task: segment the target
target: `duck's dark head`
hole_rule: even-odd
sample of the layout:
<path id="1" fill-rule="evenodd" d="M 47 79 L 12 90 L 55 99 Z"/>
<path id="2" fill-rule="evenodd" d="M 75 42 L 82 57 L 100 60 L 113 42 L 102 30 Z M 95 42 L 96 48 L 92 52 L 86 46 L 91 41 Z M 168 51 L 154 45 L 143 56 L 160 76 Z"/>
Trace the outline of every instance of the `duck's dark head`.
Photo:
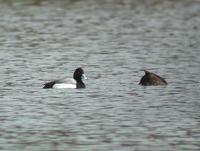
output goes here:
<path id="1" fill-rule="evenodd" d="M 141 85 L 149 85 L 149 78 L 150 72 L 146 70 L 140 70 L 145 72 L 145 74 L 141 79 L 139 83 Z"/>
<path id="2" fill-rule="evenodd" d="M 82 68 L 77 68 L 74 73 L 73 78 L 77 81 L 82 81 L 82 79 L 87 79 L 87 78 L 84 74 L 84 72 Z"/>

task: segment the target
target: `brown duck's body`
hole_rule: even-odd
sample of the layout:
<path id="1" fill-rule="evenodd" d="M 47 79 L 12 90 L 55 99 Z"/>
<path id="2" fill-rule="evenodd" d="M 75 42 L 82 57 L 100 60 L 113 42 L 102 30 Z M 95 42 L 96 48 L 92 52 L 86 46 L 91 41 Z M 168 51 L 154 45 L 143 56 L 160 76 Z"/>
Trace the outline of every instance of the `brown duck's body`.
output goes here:
<path id="1" fill-rule="evenodd" d="M 154 86 L 159 85 L 167 85 L 167 83 L 164 78 L 161 77 L 155 74 L 145 70 L 142 70 L 146 73 L 145 74 L 141 79 L 139 84 L 145 86 L 147 86 L 156 85 Z"/>

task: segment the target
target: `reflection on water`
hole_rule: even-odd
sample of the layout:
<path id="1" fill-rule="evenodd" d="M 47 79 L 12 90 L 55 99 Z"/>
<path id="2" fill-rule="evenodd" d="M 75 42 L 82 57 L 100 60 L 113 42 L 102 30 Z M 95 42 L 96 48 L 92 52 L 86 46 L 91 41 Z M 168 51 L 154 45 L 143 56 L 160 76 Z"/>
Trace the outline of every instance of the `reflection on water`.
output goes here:
<path id="1" fill-rule="evenodd" d="M 155 0 L 145 1 L 119 1 L 115 0 L 103 1 L 26 1 L 20 0 L 15 2 L 9 1 L 1 1 L 0 10 L 1 15 L 0 20 L 0 101 L 0 150 L 55 150 L 64 151 L 68 150 L 83 151 L 93 150 L 98 151 L 106 151 L 111 150 L 120 151 L 145 150 L 149 151 L 184 150 L 193 150 L 199 151 L 200 147 L 199 93 L 200 83 L 199 79 L 200 73 L 199 29 L 200 19 L 199 15 L 200 7 L 199 1 L 159 1 Z M 72 76 L 74 69 L 79 66 L 83 67 L 89 79 L 85 81 L 87 88 L 83 90 L 68 90 L 42 89 L 42 84 L 48 80 Z M 137 85 L 144 73 L 140 69 L 147 69 L 160 75 L 168 80 L 169 86 L 145 87 Z"/>

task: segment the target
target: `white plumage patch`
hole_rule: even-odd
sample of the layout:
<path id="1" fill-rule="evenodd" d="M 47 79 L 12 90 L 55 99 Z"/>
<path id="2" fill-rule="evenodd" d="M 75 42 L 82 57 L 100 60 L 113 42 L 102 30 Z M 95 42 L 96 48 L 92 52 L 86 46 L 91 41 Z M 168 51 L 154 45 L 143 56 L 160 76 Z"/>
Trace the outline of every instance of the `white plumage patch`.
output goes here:
<path id="1" fill-rule="evenodd" d="M 60 87 L 60 89 L 64 88 L 68 88 L 75 89 L 76 87 L 76 81 L 74 79 L 68 78 L 66 78 L 59 81 L 62 83 L 57 83 L 53 85 L 53 88 L 59 89 Z"/>
<path id="2" fill-rule="evenodd" d="M 60 84 L 57 84 L 53 85 L 53 88 L 58 88 L 56 89 L 61 88 L 70 88 L 75 89 L 76 87 L 76 85 L 72 84 L 58 83 Z"/>

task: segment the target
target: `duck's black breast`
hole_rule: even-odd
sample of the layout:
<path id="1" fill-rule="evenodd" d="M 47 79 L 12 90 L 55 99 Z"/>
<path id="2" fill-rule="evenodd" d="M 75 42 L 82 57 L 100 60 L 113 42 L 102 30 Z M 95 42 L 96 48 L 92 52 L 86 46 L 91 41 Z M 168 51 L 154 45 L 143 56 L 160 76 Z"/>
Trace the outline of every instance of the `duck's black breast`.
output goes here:
<path id="1" fill-rule="evenodd" d="M 76 88 L 78 89 L 85 88 L 86 87 L 84 83 L 82 81 L 78 81 L 76 84 Z"/>
<path id="2" fill-rule="evenodd" d="M 149 71 L 145 71 L 144 70 L 145 74 L 141 79 L 139 84 L 146 86 L 155 85 L 167 85 L 167 83 L 164 78 L 161 77 L 154 73 L 148 72 Z"/>

